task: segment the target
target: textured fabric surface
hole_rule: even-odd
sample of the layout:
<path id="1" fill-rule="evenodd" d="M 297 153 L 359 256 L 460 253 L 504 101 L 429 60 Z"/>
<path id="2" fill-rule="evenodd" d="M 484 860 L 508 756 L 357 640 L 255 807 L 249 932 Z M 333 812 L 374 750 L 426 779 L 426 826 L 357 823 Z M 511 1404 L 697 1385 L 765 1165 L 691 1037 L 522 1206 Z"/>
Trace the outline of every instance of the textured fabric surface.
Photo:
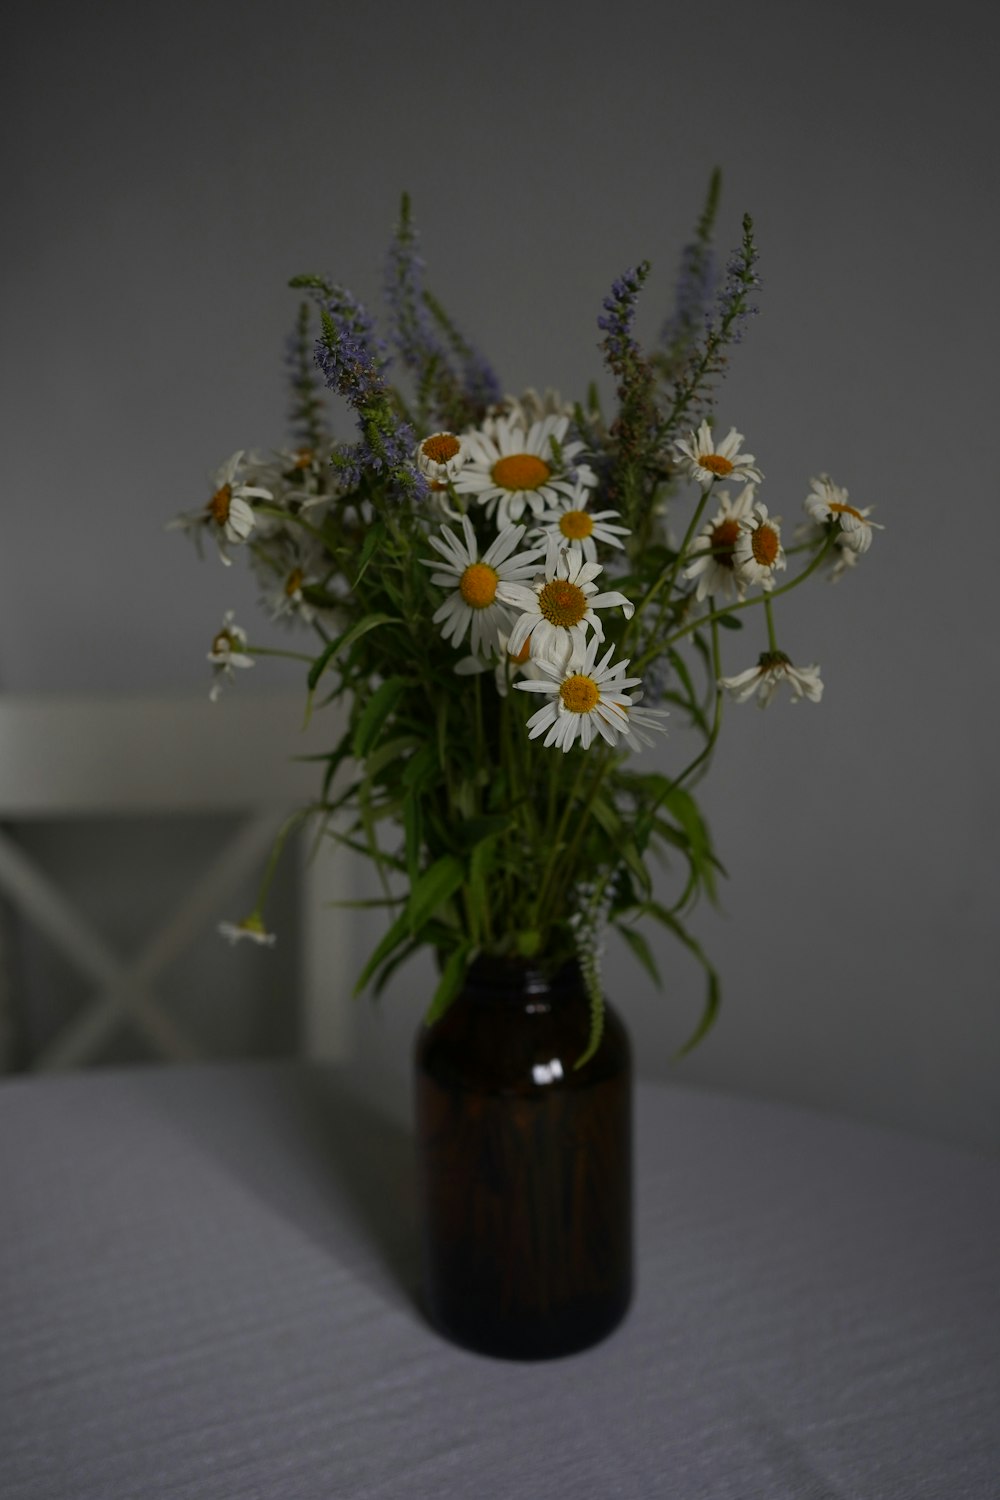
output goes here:
<path id="1" fill-rule="evenodd" d="M 356 1101 L 337 1072 L 296 1064 L 94 1073 L 0 1084 L 0 1495 L 5 1500 L 455 1500 L 594 1496 L 721 1500 L 996 1500 L 1000 1493 L 1000 1163 L 829 1117 L 692 1089 L 644 1087 L 637 1092 L 639 1293 L 627 1323 L 600 1347 L 567 1359 L 529 1366 L 486 1359 L 448 1346 L 424 1325 L 416 1305 L 408 1134 Z"/>

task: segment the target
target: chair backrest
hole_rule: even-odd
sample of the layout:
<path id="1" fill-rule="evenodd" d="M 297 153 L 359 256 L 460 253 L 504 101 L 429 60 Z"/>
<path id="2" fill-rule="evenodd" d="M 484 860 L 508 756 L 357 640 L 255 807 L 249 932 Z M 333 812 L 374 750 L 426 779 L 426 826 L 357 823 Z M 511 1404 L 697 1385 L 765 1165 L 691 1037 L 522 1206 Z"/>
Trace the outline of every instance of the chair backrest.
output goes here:
<path id="1" fill-rule="evenodd" d="M 106 1041 L 123 1021 L 141 1030 L 157 1055 L 172 1061 L 205 1055 L 198 1039 L 184 1033 L 151 990 L 152 980 L 200 933 L 213 926 L 224 911 L 227 895 L 240 880 L 263 870 L 276 831 L 290 812 L 316 799 L 323 771 L 316 759 L 335 745 L 343 721 L 329 710 L 318 711 L 305 728 L 303 695 L 246 696 L 235 693 L 218 703 L 199 697 L 123 697 L 0 696 L 0 826 L 0 884 L 17 915 L 45 935 L 95 988 L 92 1002 L 33 1060 L 36 1067 L 64 1067 L 99 1058 Z M 235 830 L 179 906 L 167 914 L 140 954 L 125 958 L 114 952 L 69 898 L 56 873 L 41 867 L 17 840 L 17 823 L 127 817 L 144 818 L 169 813 L 210 816 L 229 813 L 236 821 Z M 302 866 L 301 996 L 306 1048 L 313 1056 L 342 1057 L 347 1052 L 350 922 L 347 913 L 330 905 L 353 894 L 350 863 L 329 839 L 320 855 Z"/>

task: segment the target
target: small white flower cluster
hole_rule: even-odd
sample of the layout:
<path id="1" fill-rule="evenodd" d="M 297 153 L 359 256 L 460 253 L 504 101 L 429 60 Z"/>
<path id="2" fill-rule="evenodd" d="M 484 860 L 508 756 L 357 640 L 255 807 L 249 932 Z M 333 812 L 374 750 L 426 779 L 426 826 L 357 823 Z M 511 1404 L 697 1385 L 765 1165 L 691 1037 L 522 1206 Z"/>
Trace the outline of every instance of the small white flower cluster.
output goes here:
<path id="1" fill-rule="evenodd" d="M 430 581 L 451 591 L 432 619 L 457 648 L 469 633 L 473 655 L 456 664 L 458 673 L 484 671 L 499 657 L 496 674 L 499 691 L 516 675 L 515 688 L 548 696 L 549 701 L 527 720 L 528 735 L 567 751 L 579 740 L 586 750 L 597 737 L 614 746 L 621 739 L 635 751 L 652 742 L 635 727 L 663 730 L 664 712 L 637 709 L 639 678 L 625 676 L 628 660 L 611 663 L 613 648 L 596 660 L 605 633 L 598 611 L 617 607 L 630 619 L 635 608 L 623 593 L 598 589 L 597 541 L 619 549 L 628 529 L 614 523 L 616 511 L 589 512 L 586 504 L 597 481 L 593 469 L 577 460 L 583 444 L 565 440 L 570 420 L 556 398 L 532 395 L 528 410 L 515 401 L 470 434 L 437 433 L 422 441 L 415 456 L 422 473 L 445 492 L 471 497 L 498 526 L 498 534 L 481 555 L 475 528 L 467 515 L 447 510 L 461 525 L 461 538 L 446 524 L 429 542 L 439 556 L 424 563 L 435 570 Z M 535 520 L 526 550 L 517 551 L 528 530 L 521 516 Z"/>

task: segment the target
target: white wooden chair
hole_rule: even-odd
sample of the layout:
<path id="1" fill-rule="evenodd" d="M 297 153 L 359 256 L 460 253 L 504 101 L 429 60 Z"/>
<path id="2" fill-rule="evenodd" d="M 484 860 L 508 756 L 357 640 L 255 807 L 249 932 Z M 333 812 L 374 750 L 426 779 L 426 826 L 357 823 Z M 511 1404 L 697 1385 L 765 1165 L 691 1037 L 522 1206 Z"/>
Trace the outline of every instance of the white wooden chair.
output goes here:
<path id="1" fill-rule="evenodd" d="M 139 1029 L 157 1056 L 168 1062 L 202 1058 L 203 1044 L 166 1011 L 153 988 L 157 976 L 195 937 L 219 921 L 228 892 L 245 876 L 262 870 L 275 835 L 289 813 L 317 795 L 322 768 L 295 758 L 328 750 L 338 732 L 327 709 L 302 733 L 302 695 L 245 696 L 236 689 L 217 704 L 198 698 L 0 697 L 0 890 L 23 919 L 35 925 L 95 987 L 89 1002 L 30 1064 L 37 1069 L 70 1068 L 94 1059 L 111 1033 L 124 1022 Z M 55 875 L 30 858 L 10 831 L 19 821 L 145 817 L 165 813 L 237 816 L 237 828 L 174 911 L 167 913 L 136 958 L 118 955 L 73 904 Z M 350 1050 L 350 918 L 331 903 L 350 895 L 351 865 L 328 839 L 307 863 L 312 841 L 304 837 L 295 844 L 303 864 L 302 1011 L 306 1051 L 313 1056 L 339 1059 Z"/>

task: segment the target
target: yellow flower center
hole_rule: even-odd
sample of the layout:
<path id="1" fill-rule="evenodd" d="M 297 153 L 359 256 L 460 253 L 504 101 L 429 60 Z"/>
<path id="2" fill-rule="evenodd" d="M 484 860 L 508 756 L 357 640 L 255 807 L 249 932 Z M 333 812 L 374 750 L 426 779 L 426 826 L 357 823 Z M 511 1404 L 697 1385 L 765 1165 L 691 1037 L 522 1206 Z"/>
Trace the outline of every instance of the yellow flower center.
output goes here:
<path id="1" fill-rule="evenodd" d="M 581 714 L 590 712 L 600 700 L 600 693 L 597 685 L 588 675 L 574 674 L 566 679 L 560 687 L 559 694 L 562 701 L 567 710 Z"/>
<path id="2" fill-rule="evenodd" d="M 593 531 L 593 521 L 590 515 L 584 510 L 571 510 L 564 513 L 560 518 L 559 527 L 563 535 L 572 540 L 579 540 L 589 537 Z"/>
<path id="3" fill-rule="evenodd" d="M 228 519 L 232 497 L 232 488 L 227 482 L 221 486 L 212 496 L 206 507 L 212 518 L 218 525 L 224 525 Z"/>
<path id="4" fill-rule="evenodd" d="M 421 452 L 430 462 L 445 464 L 459 453 L 461 445 L 459 439 L 451 433 L 442 432 L 425 439 L 421 446 Z"/>
<path id="5" fill-rule="evenodd" d="M 754 558 L 761 566 L 772 567 L 778 556 L 780 545 L 780 540 L 778 535 L 769 525 L 763 524 L 756 528 L 752 535 L 751 549 Z"/>
<path id="6" fill-rule="evenodd" d="M 522 665 L 530 658 L 530 636 L 525 641 L 521 649 L 516 653 L 507 652 L 510 659 L 515 665 Z"/>
<path id="7" fill-rule="evenodd" d="M 303 574 L 301 569 L 297 568 L 291 572 L 286 581 L 284 587 L 284 591 L 287 597 L 292 598 L 298 593 L 302 586 L 303 580 Z"/>
<path id="8" fill-rule="evenodd" d="M 539 595 L 539 606 L 542 616 L 553 625 L 567 628 L 579 624 L 586 612 L 588 607 L 586 594 L 579 586 L 567 580 L 555 579 L 545 584 Z"/>
<path id="9" fill-rule="evenodd" d="M 715 561 L 724 568 L 732 570 L 734 545 L 739 535 L 740 529 L 738 521 L 733 518 L 725 518 L 714 527 L 710 535 L 711 550 Z"/>
<path id="10" fill-rule="evenodd" d="M 293 466 L 295 469 L 302 470 L 309 468 L 312 463 L 314 458 L 314 454 L 312 449 L 305 447 L 297 450 L 295 454 Z"/>
<path id="11" fill-rule="evenodd" d="M 459 589 L 462 598 L 471 608 L 482 609 L 494 603 L 498 582 L 498 575 L 493 568 L 483 562 L 477 562 L 468 566 L 464 571 L 460 580 Z"/>
<path id="12" fill-rule="evenodd" d="M 850 514 L 860 521 L 865 519 L 858 510 L 847 504 L 834 502 L 830 502 L 828 507 L 830 511 L 836 514 Z"/>
<path id="13" fill-rule="evenodd" d="M 698 461 L 701 467 L 717 477 L 725 477 L 733 472 L 734 466 L 730 460 L 721 455 L 715 453 L 701 456 Z"/>
<path id="14" fill-rule="evenodd" d="M 491 475 L 495 486 L 508 491 L 537 490 L 550 478 L 552 471 L 549 465 L 536 455 L 526 453 L 507 455 L 499 460 L 492 466 Z"/>

